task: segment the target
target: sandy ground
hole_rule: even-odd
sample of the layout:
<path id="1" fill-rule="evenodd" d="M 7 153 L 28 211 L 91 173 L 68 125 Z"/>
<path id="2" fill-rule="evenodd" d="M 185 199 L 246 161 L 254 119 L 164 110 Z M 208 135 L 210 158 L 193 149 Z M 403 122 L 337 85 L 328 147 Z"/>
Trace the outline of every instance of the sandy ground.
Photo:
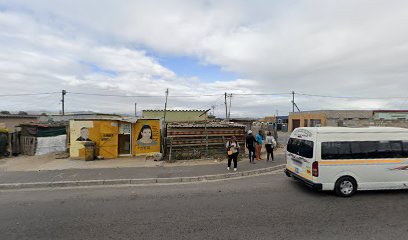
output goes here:
<path id="1" fill-rule="evenodd" d="M 180 160 L 173 163 L 169 163 L 164 161 L 155 161 L 150 159 L 146 159 L 146 157 L 124 158 L 105 160 L 86 161 L 82 160 L 74 160 L 69 158 L 61 159 L 56 159 L 54 153 L 38 156 L 26 156 L 22 155 L 17 157 L 7 158 L 0 159 L 0 172 L 23 171 L 35 171 L 52 170 L 75 169 L 85 169 L 108 168 L 118 168 L 141 167 L 168 167 L 189 166 L 200 165 L 219 164 L 223 164 L 226 159 L 214 159 L 184 160 Z M 275 152 L 275 154 L 283 154 L 283 148 L 278 148 Z M 246 158 L 246 156 L 242 156 L 242 158 Z"/>

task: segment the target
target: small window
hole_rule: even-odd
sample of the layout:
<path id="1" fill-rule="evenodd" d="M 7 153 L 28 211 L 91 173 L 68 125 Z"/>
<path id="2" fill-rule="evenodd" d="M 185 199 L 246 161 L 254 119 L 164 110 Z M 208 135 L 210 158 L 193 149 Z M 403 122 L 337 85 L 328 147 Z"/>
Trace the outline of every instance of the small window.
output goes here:
<path id="1" fill-rule="evenodd" d="M 350 142 L 322 142 L 322 159 L 330 160 L 331 159 L 369 159 L 392 158 L 408 158 L 408 141 L 354 141 Z"/>
<path id="2" fill-rule="evenodd" d="M 350 142 L 326 142 L 322 143 L 322 159 L 327 159 L 325 160 L 334 159 L 351 159 L 352 157 L 351 153 Z"/>
<path id="3" fill-rule="evenodd" d="M 304 140 L 300 139 L 290 138 L 288 142 L 287 149 L 288 152 L 307 158 L 313 158 L 313 153 L 314 145 L 312 141 Z"/>

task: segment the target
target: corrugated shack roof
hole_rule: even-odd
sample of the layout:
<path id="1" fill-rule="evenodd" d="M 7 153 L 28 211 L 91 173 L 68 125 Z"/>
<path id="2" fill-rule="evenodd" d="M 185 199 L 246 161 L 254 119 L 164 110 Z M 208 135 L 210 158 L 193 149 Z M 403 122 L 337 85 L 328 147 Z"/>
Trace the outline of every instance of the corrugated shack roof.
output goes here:
<path id="1" fill-rule="evenodd" d="M 133 117 L 119 117 L 117 118 L 99 118 L 91 119 L 93 118 L 87 119 L 73 119 L 70 121 L 118 121 L 131 123 L 135 123 L 139 120 L 162 120 L 159 118 L 151 118 Z"/>
<path id="2" fill-rule="evenodd" d="M 203 127 L 212 128 L 245 128 L 245 125 L 240 124 L 231 122 L 227 123 L 228 122 L 209 122 L 206 124 L 203 122 L 180 122 L 176 123 L 170 123 L 168 124 L 168 128 L 205 128 Z"/>
<path id="3" fill-rule="evenodd" d="M 53 124 L 37 123 L 26 123 L 18 125 L 18 127 L 30 127 L 47 128 L 57 128 L 66 127 L 66 125 L 57 124 Z"/>
<path id="4" fill-rule="evenodd" d="M 10 114 L 0 114 L 0 118 L 31 118 L 35 119 L 39 117 L 38 115 L 26 115 Z"/>
<path id="5" fill-rule="evenodd" d="M 204 112 L 208 110 L 200 110 L 196 109 L 194 110 L 166 110 L 166 112 Z M 153 110 L 147 109 L 149 110 L 142 110 L 145 112 L 164 112 L 164 110 Z"/>
<path id="6" fill-rule="evenodd" d="M 19 127 L 21 127 L 21 135 L 24 136 L 45 137 L 51 137 L 55 136 L 64 135 L 66 134 L 66 126 L 64 125 L 47 124 L 33 123 L 29 123 L 27 124 L 20 124 Z"/>

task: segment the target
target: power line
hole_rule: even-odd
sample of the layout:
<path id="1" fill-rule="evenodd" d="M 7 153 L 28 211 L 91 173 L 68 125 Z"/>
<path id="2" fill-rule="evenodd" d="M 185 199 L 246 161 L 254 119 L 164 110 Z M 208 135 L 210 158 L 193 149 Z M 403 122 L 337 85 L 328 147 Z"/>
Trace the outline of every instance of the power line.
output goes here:
<path id="1" fill-rule="evenodd" d="M 369 99 L 373 100 L 384 99 L 407 99 L 408 97 L 364 97 L 346 96 L 331 96 L 327 95 L 311 94 L 300 93 L 296 92 L 297 95 L 312 97 L 332 98 L 343 99 Z"/>
<path id="2" fill-rule="evenodd" d="M 133 98 L 137 98 L 135 97 L 142 98 L 163 98 L 166 96 L 160 95 L 129 95 L 109 94 L 105 94 L 93 93 L 73 92 L 66 92 L 68 93 L 78 95 L 100 96 L 109 97 L 116 97 Z M 172 98 L 190 98 L 212 96 L 221 96 L 224 94 L 204 94 L 200 95 L 170 95 L 167 97 Z"/>
<path id="3" fill-rule="evenodd" d="M 221 95 L 215 100 L 210 103 L 208 103 L 204 105 L 203 105 L 196 109 L 206 109 L 207 106 L 209 106 L 213 105 L 224 98 L 224 94 Z M 218 105 L 220 105 L 219 103 Z"/>
<path id="4" fill-rule="evenodd" d="M 277 95 L 275 96 L 282 95 L 290 95 L 293 93 L 233 93 L 234 95 L 239 96 L 266 96 L 268 95 L 273 96 Z"/>
<path id="5" fill-rule="evenodd" d="M 47 92 L 45 93 L 28 93 L 16 94 L 12 94 L 0 95 L 0 97 L 8 97 L 23 96 L 30 96 L 45 95 L 55 94 L 59 94 L 62 92 Z"/>

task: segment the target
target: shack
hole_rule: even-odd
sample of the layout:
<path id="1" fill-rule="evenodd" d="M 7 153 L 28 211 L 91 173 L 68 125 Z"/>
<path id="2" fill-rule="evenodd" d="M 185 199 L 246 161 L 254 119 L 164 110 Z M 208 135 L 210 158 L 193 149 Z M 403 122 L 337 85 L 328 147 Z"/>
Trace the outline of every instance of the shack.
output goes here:
<path id="1" fill-rule="evenodd" d="M 21 153 L 21 154 L 33 156 L 34 155 L 41 155 L 53 152 L 57 152 L 66 151 L 67 147 L 67 140 L 66 142 L 67 135 L 66 126 L 62 125 L 39 124 L 37 123 L 29 123 L 27 124 L 22 124 L 17 127 L 16 132 L 12 134 L 13 154 L 14 155 Z"/>
<path id="2" fill-rule="evenodd" d="M 69 127 L 70 136 L 69 139 L 70 157 L 73 159 L 85 159 L 85 144 L 88 142 L 95 142 L 95 155 L 108 159 L 115 159 L 119 157 L 128 157 L 142 155 L 152 155 L 156 153 L 160 153 L 161 145 L 161 121 L 158 119 L 145 119 L 127 120 L 120 118 L 115 119 L 82 119 L 70 120 Z"/>
<path id="3" fill-rule="evenodd" d="M 225 155 L 226 152 L 225 147 L 226 141 L 230 139 L 232 136 L 236 136 L 238 142 L 242 147 L 243 151 L 245 148 L 245 125 L 225 122 L 197 122 L 191 123 L 187 122 L 185 123 L 169 123 L 167 126 L 166 149 L 166 155 L 169 160 L 192 159 L 212 155 Z"/>

